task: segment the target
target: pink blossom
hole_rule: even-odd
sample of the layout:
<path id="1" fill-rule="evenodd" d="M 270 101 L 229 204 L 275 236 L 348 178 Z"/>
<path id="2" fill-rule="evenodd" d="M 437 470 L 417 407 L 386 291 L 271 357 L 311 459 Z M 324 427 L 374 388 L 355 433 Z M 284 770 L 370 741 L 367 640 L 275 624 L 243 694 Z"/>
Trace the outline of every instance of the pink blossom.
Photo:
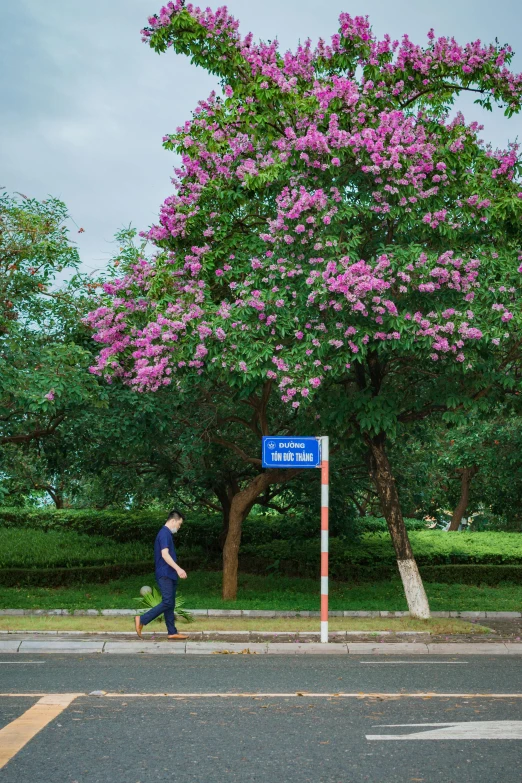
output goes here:
<path id="1" fill-rule="evenodd" d="M 280 52 L 277 41 L 261 42 L 240 34 L 238 24 L 225 8 L 200 8 L 182 0 L 170 0 L 148 23 L 142 37 L 155 50 L 181 46 L 221 80 L 224 100 L 215 92 L 198 104 L 192 117 L 164 140 L 180 156 L 174 174 L 174 191 L 163 204 L 156 224 L 143 236 L 155 246 L 151 259 L 139 258 L 127 274 L 104 284 L 103 307 L 87 318 L 101 351 L 91 372 L 119 379 L 140 390 L 157 390 L 183 371 L 209 372 L 221 382 L 232 372 L 249 383 L 259 374 L 280 381 L 285 403 L 318 387 L 327 371 L 336 381 L 347 376 L 349 354 L 397 352 L 417 362 L 451 356 L 471 364 L 482 339 L 489 345 L 501 319 L 506 324 L 520 308 L 512 270 L 522 265 L 508 242 L 494 267 L 471 257 L 475 246 L 492 262 L 492 236 L 501 234 L 502 212 L 489 215 L 487 209 L 503 195 L 517 194 L 519 158 L 516 144 L 504 150 L 491 150 L 478 140 L 479 124 L 466 122 L 460 113 L 445 116 L 453 96 L 466 87 L 482 91 L 483 99 L 503 104 L 508 112 L 518 113 L 522 102 L 522 77 L 510 71 L 510 47 L 477 41 L 462 45 L 449 36 L 437 38 L 431 30 L 426 44 L 375 36 L 366 17 L 341 13 L 338 34 L 316 46 L 304 41 L 292 51 Z M 386 243 L 389 225 L 398 224 L 389 252 L 357 257 L 358 240 L 351 238 L 349 225 L 372 223 L 376 242 Z M 220 190 L 241 195 L 243 215 L 224 214 Z M 443 96 L 438 119 L 430 113 L 431 91 Z M 269 135 L 259 131 L 271 110 L 277 117 Z M 252 367 L 251 350 L 265 341 L 268 360 L 260 350 Z M 180 14 L 193 32 L 180 32 Z M 474 162 L 468 171 L 462 149 Z M 360 185 L 368 200 L 356 198 Z M 322 374 L 308 382 L 311 371 Z M 226 291 L 220 278 L 227 272 Z"/>

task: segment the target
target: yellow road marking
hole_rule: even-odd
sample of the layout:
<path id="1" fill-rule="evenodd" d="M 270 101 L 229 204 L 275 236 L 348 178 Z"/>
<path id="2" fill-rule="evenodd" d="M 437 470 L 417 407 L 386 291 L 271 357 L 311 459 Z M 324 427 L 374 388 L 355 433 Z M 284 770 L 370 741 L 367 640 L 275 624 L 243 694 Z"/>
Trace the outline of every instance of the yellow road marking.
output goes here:
<path id="1" fill-rule="evenodd" d="M 73 702 L 79 694 L 71 693 L 63 694 L 49 694 L 42 696 L 36 704 L 31 707 L 18 718 L 0 730 L 0 769 L 12 758 L 42 729 L 55 718 Z M 20 696 L 26 696 L 26 694 L 16 694 Z"/>
<path id="2" fill-rule="evenodd" d="M 452 693 L 430 692 L 400 693 L 380 692 L 324 692 L 318 693 L 303 691 L 295 692 L 269 693 L 256 692 L 158 693 L 106 693 L 95 698 L 116 698 L 120 699 L 139 698 L 168 698 L 187 699 L 210 698 L 293 698 L 297 697 L 316 698 L 346 698 L 386 700 L 420 698 L 512 699 L 522 699 L 522 693 Z M 75 699 L 89 695 L 85 693 L 0 693 L 0 698 L 25 698 L 30 697 L 39 698 L 38 702 L 19 717 L 0 730 L 0 769 L 4 766 L 40 731 L 67 708 Z"/>

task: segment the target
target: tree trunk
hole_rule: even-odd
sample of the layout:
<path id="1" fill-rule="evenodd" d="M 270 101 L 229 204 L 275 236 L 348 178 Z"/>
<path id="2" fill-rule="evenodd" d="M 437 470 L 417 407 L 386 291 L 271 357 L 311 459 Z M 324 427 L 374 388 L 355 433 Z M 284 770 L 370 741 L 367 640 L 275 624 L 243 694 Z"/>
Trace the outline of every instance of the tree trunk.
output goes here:
<path id="1" fill-rule="evenodd" d="M 237 600 L 238 557 L 241 540 L 242 524 L 261 493 L 270 485 L 276 483 L 284 483 L 300 473 L 299 469 L 286 469 L 282 470 L 272 469 L 259 474 L 246 488 L 235 494 L 231 501 L 227 536 L 223 550 L 223 577 L 222 594 L 223 600 Z"/>
<path id="2" fill-rule="evenodd" d="M 430 609 L 419 571 L 413 554 L 402 514 L 398 493 L 385 447 L 385 435 L 368 438 L 371 457 L 371 464 L 373 476 L 379 496 L 382 509 L 386 520 L 397 558 L 397 562 L 411 617 L 426 619 L 430 618 Z"/>
<path id="3" fill-rule="evenodd" d="M 233 497 L 230 507 L 227 535 L 223 549 L 223 575 L 222 594 L 223 600 L 237 600 L 238 558 L 243 522 L 248 515 L 257 498 L 266 486 L 266 474 L 260 474 L 248 486 Z"/>
<path id="4" fill-rule="evenodd" d="M 461 493 L 459 501 L 454 511 L 448 531 L 457 531 L 461 522 L 469 501 L 469 493 L 471 481 L 478 471 L 478 466 L 471 466 L 473 467 L 457 470 L 461 475 Z"/>
<path id="5" fill-rule="evenodd" d="M 242 525 L 244 520 L 247 516 L 253 503 L 245 503 L 243 499 L 236 496 L 233 501 L 230 512 L 228 531 L 223 551 L 223 571 L 222 594 L 223 600 L 236 600 L 237 596 L 238 568 L 238 556 L 241 539 Z"/>
<path id="6" fill-rule="evenodd" d="M 35 485 L 36 488 L 41 489 L 41 488 L 45 489 L 53 501 L 55 505 L 56 509 L 64 509 L 64 504 L 63 496 L 60 490 L 50 485 L 45 485 L 41 486 Z"/>
<path id="7" fill-rule="evenodd" d="M 214 488 L 214 492 L 218 499 L 222 509 L 222 527 L 219 539 L 220 550 L 222 551 L 225 544 L 228 533 L 231 505 L 231 498 L 233 497 L 233 493 L 227 491 L 227 487 L 221 485 Z"/>

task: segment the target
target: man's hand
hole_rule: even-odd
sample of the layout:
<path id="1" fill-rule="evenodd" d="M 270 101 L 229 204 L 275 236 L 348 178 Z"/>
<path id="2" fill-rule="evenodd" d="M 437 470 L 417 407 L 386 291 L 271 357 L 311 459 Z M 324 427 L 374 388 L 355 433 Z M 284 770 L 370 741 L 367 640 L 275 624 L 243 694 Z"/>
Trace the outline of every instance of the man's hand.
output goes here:
<path id="1" fill-rule="evenodd" d="M 173 568 L 181 579 L 187 578 L 186 572 L 177 565 L 169 553 L 168 548 L 165 548 L 160 551 L 165 562 Z"/>

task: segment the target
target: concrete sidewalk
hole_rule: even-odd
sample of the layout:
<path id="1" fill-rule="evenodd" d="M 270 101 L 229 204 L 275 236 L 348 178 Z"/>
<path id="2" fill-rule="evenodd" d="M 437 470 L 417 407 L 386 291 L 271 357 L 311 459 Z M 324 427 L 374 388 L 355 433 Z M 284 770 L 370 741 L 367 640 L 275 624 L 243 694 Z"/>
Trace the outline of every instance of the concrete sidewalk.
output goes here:
<path id="1" fill-rule="evenodd" d="M 394 655 L 522 655 L 522 643 L 512 642 L 368 642 L 356 642 L 336 641 L 326 644 L 306 640 L 290 642 L 266 641 L 224 642 L 188 640 L 184 642 L 126 640 L 115 640 L 104 638 L 74 638 L 63 636 L 48 638 L 14 638 L 0 638 L 0 653 L 21 654 L 25 653 L 36 654 L 153 654 L 181 655 L 228 654 L 260 654 L 293 655 L 300 654 L 357 655 L 361 654 Z"/>

